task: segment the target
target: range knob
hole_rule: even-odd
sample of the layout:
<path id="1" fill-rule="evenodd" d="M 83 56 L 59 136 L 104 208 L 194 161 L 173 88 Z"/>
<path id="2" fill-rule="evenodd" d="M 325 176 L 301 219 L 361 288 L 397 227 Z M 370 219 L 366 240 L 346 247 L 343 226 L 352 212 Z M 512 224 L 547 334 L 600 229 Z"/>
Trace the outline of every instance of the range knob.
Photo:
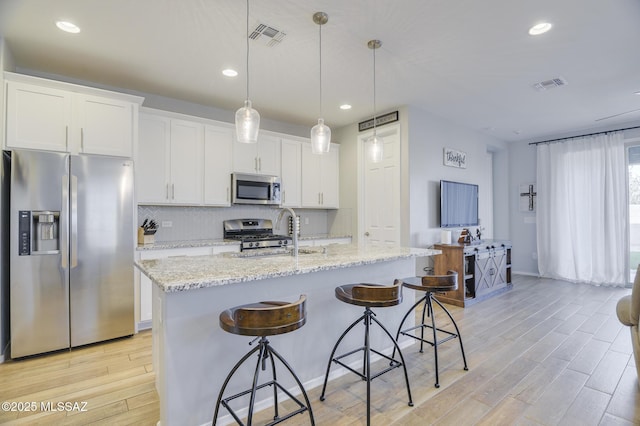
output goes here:
<path id="1" fill-rule="evenodd" d="M 288 240 L 283 240 L 281 241 L 280 242 L 281 245 L 286 245 L 288 244 Z"/>

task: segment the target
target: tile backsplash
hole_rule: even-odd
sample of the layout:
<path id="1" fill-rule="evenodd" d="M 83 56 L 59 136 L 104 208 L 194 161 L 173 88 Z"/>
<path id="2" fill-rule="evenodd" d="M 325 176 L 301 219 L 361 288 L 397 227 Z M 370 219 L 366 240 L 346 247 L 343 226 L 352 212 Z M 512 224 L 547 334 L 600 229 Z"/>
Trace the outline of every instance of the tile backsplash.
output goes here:
<path id="1" fill-rule="evenodd" d="M 260 206 L 237 206 L 218 208 L 212 207 L 162 206 L 140 205 L 138 209 L 138 227 L 146 219 L 155 220 L 160 227 L 155 235 L 155 242 L 166 242 L 186 240 L 219 239 L 223 238 L 223 221 L 230 219 L 250 218 L 271 219 L 275 222 L 280 210 L 279 208 Z M 328 233 L 328 210 L 296 209 L 296 213 L 300 218 L 301 229 L 299 234 L 304 235 L 324 234 Z M 274 233 L 287 233 L 287 222 L 286 217 L 279 229 L 275 229 Z"/>

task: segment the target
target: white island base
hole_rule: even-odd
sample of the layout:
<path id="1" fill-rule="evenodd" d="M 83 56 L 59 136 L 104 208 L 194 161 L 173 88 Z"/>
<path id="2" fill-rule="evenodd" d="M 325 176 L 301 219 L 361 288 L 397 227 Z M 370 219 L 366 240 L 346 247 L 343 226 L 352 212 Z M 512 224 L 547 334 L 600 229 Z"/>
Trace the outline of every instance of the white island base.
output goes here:
<path id="1" fill-rule="evenodd" d="M 275 350 L 283 356 L 296 372 L 307 391 L 322 384 L 331 349 L 344 329 L 362 314 L 364 308 L 343 303 L 334 297 L 334 288 L 339 285 L 354 283 L 368 283 L 391 284 L 395 278 L 415 276 L 415 259 L 415 255 L 350 266 L 340 266 L 312 271 L 300 271 L 295 274 L 178 291 L 169 291 L 162 284 L 153 286 L 153 363 L 160 402 L 160 425 L 198 425 L 211 424 L 215 403 L 223 381 L 235 363 L 253 347 L 248 345 L 252 338 L 228 333 L 219 328 L 219 314 L 224 310 L 238 305 L 267 300 L 296 301 L 302 293 L 307 295 L 307 321 L 305 326 L 293 332 L 268 338 Z M 414 301 L 414 292 L 403 289 L 404 301 L 400 306 L 373 309 L 379 319 L 393 335 L 402 317 Z M 230 395 L 250 388 L 257 357 L 251 357 L 236 374 L 224 394 Z M 338 354 L 361 346 L 363 341 L 363 328 L 358 325 L 341 344 Z M 392 345 L 377 327 L 372 327 L 371 346 L 391 354 Z M 265 388 L 257 398 L 256 411 L 271 405 L 270 388 Z M 278 366 L 278 376 L 296 396 L 299 392 L 285 369 Z M 140 269 L 154 280 L 154 268 L 156 264 L 141 262 Z M 320 404 L 332 404 L 329 384 L 327 401 L 322 402 L 312 398 L 312 408 Z M 334 364 L 330 379 L 345 373 Z M 225 409 L 221 408 L 220 424 L 230 417 Z M 268 259 L 243 259 L 244 262 L 268 262 Z M 260 377 L 270 378 L 270 366 Z M 247 405 L 243 398 L 238 398 L 239 406 Z M 353 362 L 360 362 L 361 356 L 354 355 Z M 424 251 L 417 256 L 437 253 Z"/>

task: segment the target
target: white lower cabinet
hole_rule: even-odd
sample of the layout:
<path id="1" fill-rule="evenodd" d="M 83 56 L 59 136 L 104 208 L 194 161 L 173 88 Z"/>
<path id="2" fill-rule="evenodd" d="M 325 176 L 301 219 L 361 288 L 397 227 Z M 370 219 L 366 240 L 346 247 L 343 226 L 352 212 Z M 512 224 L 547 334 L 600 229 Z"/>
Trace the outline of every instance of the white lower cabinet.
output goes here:
<path id="1" fill-rule="evenodd" d="M 221 246 L 213 246 L 172 249 L 150 250 L 137 252 L 139 260 L 146 260 L 176 257 L 197 256 L 239 251 L 239 245 L 223 245 Z M 151 328 L 152 312 L 152 282 L 146 275 L 142 274 L 136 269 L 139 285 L 139 298 L 140 315 L 138 330 L 142 329 Z"/>

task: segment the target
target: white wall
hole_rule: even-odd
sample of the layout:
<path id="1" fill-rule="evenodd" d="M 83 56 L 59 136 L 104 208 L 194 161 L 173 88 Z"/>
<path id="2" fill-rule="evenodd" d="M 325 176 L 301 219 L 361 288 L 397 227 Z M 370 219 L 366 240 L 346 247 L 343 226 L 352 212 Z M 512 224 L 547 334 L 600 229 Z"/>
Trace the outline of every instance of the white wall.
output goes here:
<path id="1" fill-rule="evenodd" d="M 506 209 L 503 196 L 494 198 L 493 169 L 499 169 L 498 176 L 505 175 L 506 162 L 500 157 L 494 162 L 494 152 L 504 152 L 507 148 L 506 144 L 492 137 L 463 127 L 417 108 L 409 107 L 408 132 L 409 154 L 410 231 L 410 245 L 425 247 L 440 241 L 439 214 L 439 183 L 440 179 L 479 184 L 479 216 L 481 226 L 485 228 L 482 238 L 494 238 L 494 210 Z M 467 165 L 465 169 L 443 166 L 443 148 L 452 148 L 466 153 Z M 501 229 L 501 238 L 509 238 L 508 231 Z M 453 234 L 459 234 L 459 230 Z"/>

